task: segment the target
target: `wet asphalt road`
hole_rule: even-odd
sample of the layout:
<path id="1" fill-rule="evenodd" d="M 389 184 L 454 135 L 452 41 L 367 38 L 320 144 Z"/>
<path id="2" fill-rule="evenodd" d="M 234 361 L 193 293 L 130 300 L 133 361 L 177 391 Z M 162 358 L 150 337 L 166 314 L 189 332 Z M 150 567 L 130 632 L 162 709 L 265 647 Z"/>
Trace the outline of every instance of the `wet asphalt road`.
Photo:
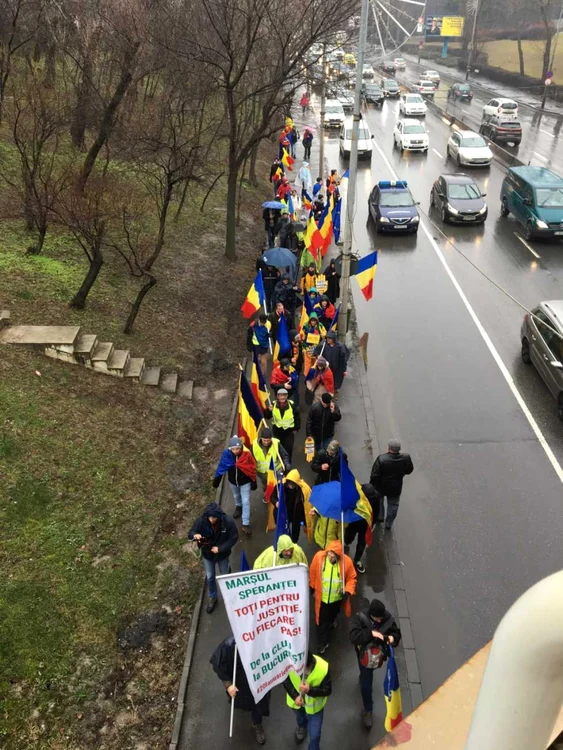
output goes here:
<path id="1" fill-rule="evenodd" d="M 424 694 L 428 695 L 493 635 L 496 626 L 509 605 L 530 585 L 563 565 L 563 486 L 444 265 L 448 265 L 530 411 L 556 457 L 563 464 L 563 426 L 557 418 L 555 402 L 534 369 L 521 363 L 519 333 L 523 311 L 491 282 L 488 277 L 527 307 L 546 299 L 563 298 L 563 244 L 532 242 L 536 258 L 517 237 L 521 229 L 512 218 L 501 219 L 499 193 L 505 170 L 497 164 L 470 172 L 488 196 L 489 214 L 485 227 L 443 225 L 429 208 L 430 187 L 440 173 L 459 171 L 445 156 L 450 129 L 433 115 L 426 118 L 430 137 L 429 155 L 403 153 L 393 149 L 392 131 L 398 114 L 398 103 L 386 102 L 381 110 L 372 107 L 364 114 L 375 136 L 372 162 L 360 165 L 353 248 L 361 255 L 378 248 L 379 260 L 372 302 L 366 303 L 352 282 L 360 335 L 369 330 L 368 375 L 379 441 L 398 436 L 415 460 L 415 472 L 406 485 L 396 529 Z M 392 168 L 399 179 L 406 179 L 420 205 L 422 225 L 417 237 L 377 236 L 367 221 L 367 197 L 376 180 L 393 179 Z M 328 135 L 326 151 L 330 166 L 348 166 L 339 158 L 337 133 Z"/>

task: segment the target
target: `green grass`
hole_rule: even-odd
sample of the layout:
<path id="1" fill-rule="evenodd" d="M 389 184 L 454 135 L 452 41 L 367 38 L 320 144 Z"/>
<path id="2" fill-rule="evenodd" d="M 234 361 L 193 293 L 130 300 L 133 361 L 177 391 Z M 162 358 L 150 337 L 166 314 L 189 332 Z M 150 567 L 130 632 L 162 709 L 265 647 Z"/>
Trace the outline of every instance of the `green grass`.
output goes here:
<path id="1" fill-rule="evenodd" d="M 488 54 L 488 62 L 490 66 L 499 67 L 507 71 L 520 72 L 517 40 L 498 40 L 484 43 L 482 50 Z M 543 74 L 543 41 L 525 40 L 522 43 L 526 75 L 538 78 Z M 553 69 L 561 74 L 563 70 L 563 40 L 557 40 L 554 36 L 552 45 L 558 44 Z M 557 72 L 554 79 L 557 83 Z M 558 37 L 563 35 L 560 31 Z"/>

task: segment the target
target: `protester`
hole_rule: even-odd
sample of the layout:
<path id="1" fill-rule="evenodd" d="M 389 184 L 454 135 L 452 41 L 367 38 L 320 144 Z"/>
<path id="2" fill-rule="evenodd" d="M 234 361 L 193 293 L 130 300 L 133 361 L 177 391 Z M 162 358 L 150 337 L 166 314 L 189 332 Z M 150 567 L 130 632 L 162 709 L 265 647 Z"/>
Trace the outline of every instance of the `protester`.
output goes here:
<path id="1" fill-rule="evenodd" d="M 290 128 L 286 126 L 279 136 L 279 159 L 282 160 L 284 153 L 284 149 L 289 155 L 291 146 L 289 138 L 289 134 Z"/>
<path id="2" fill-rule="evenodd" d="M 288 210 L 282 210 L 281 215 L 276 224 L 274 230 L 275 236 L 279 238 L 279 247 L 287 247 L 288 236 L 291 231 L 291 222 Z M 280 188 L 282 191 L 283 184 Z"/>
<path id="3" fill-rule="evenodd" d="M 316 307 L 320 298 L 320 296 L 316 288 L 314 286 L 306 293 L 309 301 L 309 309 Z M 315 310 L 316 315 L 318 320 L 320 321 L 319 311 Z"/>
<path id="4" fill-rule="evenodd" d="M 247 349 L 249 352 L 256 351 L 262 372 L 265 378 L 267 377 L 268 359 L 270 351 L 270 339 L 271 323 L 264 313 L 260 313 L 250 324 L 247 331 Z"/>
<path id="5" fill-rule="evenodd" d="M 313 195 L 312 197 L 315 198 L 317 197 L 319 192 L 322 190 L 323 184 L 322 177 L 317 177 L 312 191 Z"/>
<path id="6" fill-rule="evenodd" d="M 305 197 L 305 193 L 310 193 L 312 189 L 312 178 L 310 170 L 308 161 L 305 160 L 302 165 L 298 173 L 299 182 L 301 183 L 301 194 L 302 198 Z"/>
<path id="7" fill-rule="evenodd" d="M 265 297 L 265 308 L 268 313 L 272 313 L 274 308 L 273 301 L 275 287 L 280 279 L 280 275 L 278 271 L 275 267 L 266 265 L 262 270 L 262 276 L 264 285 Z"/>
<path id="8" fill-rule="evenodd" d="M 286 200 L 288 196 L 291 192 L 291 185 L 288 179 L 285 175 L 281 181 L 278 185 L 277 189 L 276 196 L 279 200 Z M 283 209 L 282 214 L 283 216 Z"/>
<path id="9" fill-rule="evenodd" d="M 290 333 L 290 337 L 292 344 L 291 361 L 293 365 L 298 373 L 303 373 L 303 359 L 302 336 L 298 331 L 292 330 Z"/>
<path id="10" fill-rule="evenodd" d="M 326 549 L 318 551 L 311 562 L 309 578 L 310 588 L 314 591 L 315 599 L 315 619 L 317 626 L 317 640 L 319 653 L 324 653 L 328 647 L 331 633 L 341 608 L 344 604 L 345 614 L 349 617 L 351 613 L 349 597 L 353 595 L 356 589 L 357 575 L 352 560 L 344 554 L 340 540 L 335 540 L 327 545 Z"/>
<path id="11" fill-rule="evenodd" d="M 315 402 L 320 401 L 325 394 L 329 394 L 333 397 L 335 392 L 334 377 L 331 369 L 328 365 L 327 360 L 323 357 L 319 356 L 316 361 L 314 367 L 306 374 L 306 387 L 309 393 L 312 394 Z"/>
<path id="12" fill-rule="evenodd" d="M 338 343 L 336 332 L 332 331 L 328 331 L 326 335 L 326 342 L 323 349 L 322 344 L 317 347 L 314 352 L 320 359 L 321 351 L 323 357 L 327 362 L 333 377 L 333 392 L 337 393 L 340 389 L 347 374 L 347 363 L 348 351 L 344 344 Z"/>
<path id="13" fill-rule="evenodd" d="M 364 711 L 362 717 L 364 726 L 368 729 L 373 726 L 373 701 L 372 688 L 374 671 L 382 666 L 389 656 L 389 646 L 397 647 L 401 639 L 401 632 L 393 617 L 386 609 L 382 601 L 374 598 L 367 608 L 363 609 L 350 619 L 349 638 L 355 648 L 360 672 L 360 686 Z"/>
<path id="14" fill-rule="evenodd" d="M 328 447 L 334 437 L 335 424 L 341 420 L 341 414 L 339 409 L 328 392 L 321 397 L 321 401 L 313 404 L 309 412 L 306 425 L 306 436 L 314 438 L 315 446 L 315 450 L 317 454 L 323 449 Z M 315 472 L 315 460 L 313 460 L 312 468 Z M 339 447 L 337 442 L 337 453 Z M 317 479 L 317 484 L 320 483 Z"/>
<path id="15" fill-rule="evenodd" d="M 293 321 L 297 302 L 297 288 L 292 285 L 289 274 L 284 273 L 274 289 L 274 299 L 276 306 L 279 301 L 281 302 L 288 313 L 292 325 L 288 325 L 288 331 L 294 327 Z"/>
<path id="16" fill-rule="evenodd" d="M 318 273 L 315 263 L 309 263 L 306 270 L 303 274 L 301 278 L 300 285 L 300 290 L 302 294 L 305 294 L 311 290 L 311 289 L 316 288 Z"/>
<path id="17" fill-rule="evenodd" d="M 299 431 L 301 424 L 300 416 L 298 405 L 288 398 L 288 390 L 282 387 L 278 389 L 275 401 L 271 409 L 265 409 L 264 414 L 265 419 L 272 419 L 272 431 L 274 438 L 278 439 L 285 450 L 288 456 L 290 463 L 292 459 L 295 435 Z M 295 374 L 294 368 L 291 368 Z"/>
<path id="18" fill-rule="evenodd" d="M 274 246 L 275 238 L 275 229 L 280 217 L 280 211 L 277 209 L 264 208 L 262 216 L 264 221 L 264 226 L 266 234 L 266 249 L 270 248 Z"/>
<path id="19" fill-rule="evenodd" d="M 259 555 L 254 564 L 253 569 L 260 569 L 284 565 L 301 563 L 302 564 L 308 565 L 308 561 L 304 552 L 299 545 L 293 542 L 290 536 L 286 534 L 281 534 L 277 543 L 277 554 L 274 545 L 270 546 Z"/>
<path id="20" fill-rule="evenodd" d="M 319 222 L 321 218 L 325 208 L 324 198 L 323 194 L 319 192 L 316 197 L 313 204 L 312 209 L 314 218 L 317 223 Z"/>
<path id="21" fill-rule="evenodd" d="M 327 294 L 322 294 L 319 298 L 315 306 L 320 321 L 324 327 L 328 330 L 331 326 L 335 316 L 336 312 L 334 305 L 329 300 Z"/>
<path id="22" fill-rule="evenodd" d="M 274 197 L 276 196 L 278 186 L 281 180 L 284 175 L 284 170 L 283 165 L 280 160 L 281 158 L 281 154 L 279 158 L 275 158 L 270 170 L 269 180 L 272 184 Z"/>
<path id="23" fill-rule="evenodd" d="M 257 489 L 256 478 L 256 463 L 251 453 L 243 444 L 242 440 L 238 436 L 234 436 L 229 440 L 228 447 L 224 450 L 219 462 L 213 482 L 213 488 L 218 487 L 224 474 L 228 474 L 228 479 L 236 505 L 232 518 L 238 518 L 242 515 L 242 529 L 244 533 L 250 535 L 250 498 L 251 490 Z"/>
<path id="24" fill-rule="evenodd" d="M 310 129 L 306 128 L 303 135 L 302 140 L 304 148 L 304 159 L 309 161 L 311 157 L 311 150 L 314 136 Z"/>
<path id="25" fill-rule="evenodd" d="M 310 102 L 309 96 L 307 92 L 304 92 L 301 97 L 300 101 L 300 105 L 302 108 L 302 115 L 304 116 L 306 113 L 309 106 L 309 102 Z M 305 133 L 309 132 L 306 128 Z"/>
<path id="26" fill-rule="evenodd" d="M 256 703 L 249 686 L 245 671 L 237 651 L 234 637 L 230 635 L 216 649 L 212 655 L 210 661 L 214 671 L 222 682 L 225 688 L 230 701 L 234 699 L 235 708 L 246 712 L 250 712 L 252 725 L 255 732 L 256 740 L 259 745 L 263 745 L 267 742 L 261 719 L 269 716 L 270 692 L 266 693 L 260 701 Z M 235 652 L 237 656 L 236 685 L 232 682 L 234 671 Z"/>
<path id="27" fill-rule="evenodd" d="M 283 302 L 275 300 L 276 296 L 276 290 L 274 290 L 273 300 L 274 304 L 274 311 L 270 316 L 272 340 L 277 339 L 277 334 L 279 323 L 282 317 L 286 319 L 285 320 L 289 331 L 294 324 L 292 316 L 285 308 Z M 282 295 L 285 299 L 285 292 L 286 286 L 280 288 L 284 290 Z M 275 288 L 277 289 L 280 282 L 279 281 Z M 286 275 L 288 279 L 290 278 Z"/>
<path id="28" fill-rule="evenodd" d="M 329 664 L 319 656 L 315 655 L 308 651 L 306 665 L 303 676 L 300 676 L 292 669 L 283 684 L 287 694 L 287 705 L 296 711 L 296 717 L 297 727 L 295 733 L 295 744 L 301 744 L 309 733 L 308 750 L 320 750 L 320 742 L 324 712 L 324 708 L 332 691 L 332 685 Z"/>
<path id="29" fill-rule="evenodd" d="M 326 517 L 320 514 L 318 510 L 312 508 L 311 514 L 314 524 L 314 541 L 322 550 L 326 549 L 328 545 L 334 541 L 340 541 L 342 538 L 342 525 L 340 520 Z"/>
<path id="30" fill-rule="evenodd" d="M 345 528 L 344 535 L 345 550 L 347 553 L 349 547 L 357 536 L 357 542 L 353 562 L 358 573 L 364 574 L 366 569 L 361 560 L 366 547 L 366 536 L 368 529 L 368 522 L 362 518 L 348 523 Z M 371 484 L 367 483 L 361 486 L 362 491 L 366 498 L 369 502 L 372 510 L 372 518 L 375 520 L 378 514 L 379 502 L 378 496 Z"/>
<path id="31" fill-rule="evenodd" d="M 337 272 L 335 260 L 333 258 L 327 267 L 324 271 L 324 274 L 328 285 L 326 295 L 332 304 L 335 304 L 340 294 L 340 274 Z"/>
<path id="32" fill-rule="evenodd" d="M 267 474 L 270 467 L 271 458 L 273 458 L 276 473 L 286 473 L 291 467 L 289 456 L 281 444 L 279 438 L 273 438 L 273 434 L 271 429 L 267 427 L 262 427 L 258 436 L 252 444 L 252 454 L 256 462 L 256 467 L 257 475 L 260 479 L 263 491 L 264 493 L 267 485 Z M 268 500 L 264 496 L 263 501 L 268 504 Z"/>
<path id="33" fill-rule="evenodd" d="M 414 469 L 412 459 L 408 453 L 401 453 L 401 444 L 399 440 L 394 439 L 389 441 L 387 453 L 379 455 L 373 464 L 370 477 L 370 482 L 380 497 L 380 512 L 377 521 L 384 522 L 384 504 L 383 499 L 387 498 L 387 513 L 385 519 L 385 529 L 390 530 L 397 515 L 403 484 L 404 475 L 410 475 Z"/>
<path id="34" fill-rule="evenodd" d="M 338 174 L 337 169 L 332 169 L 329 176 L 327 177 L 326 182 L 327 192 L 332 189 L 334 189 L 334 186 L 339 182 L 339 178 Z"/>
<path id="35" fill-rule="evenodd" d="M 282 357 L 279 362 L 278 366 L 274 367 L 271 375 L 270 384 L 275 396 L 281 388 L 285 389 L 290 399 L 297 405 L 299 401 L 299 374 L 292 364 L 290 359 L 286 357 Z M 268 420 L 270 417 L 266 417 Z"/>
<path id="36" fill-rule="evenodd" d="M 313 365 L 314 359 L 314 351 L 321 341 L 321 337 L 325 334 L 325 329 L 320 326 L 317 313 L 313 311 L 310 315 L 308 322 L 302 327 L 304 364 L 303 371 L 306 376 Z"/>
<path id="37" fill-rule="evenodd" d="M 290 144 L 290 154 L 292 158 L 296 158 L 296 145 L 299 139 L 299 134 L 292 121 L 292 124 L 290 128 L 287 136 Z"/>
<path id="38" fill-rule="evenodd" d="M 196 542 L 201 553 L 207 580 L 208 594 L 208 603 L 206 609 L 207 613 L 212 613 L 217 603 L 216 574 L 216 565 L 221 575 L 227 574 L 231 571 L 229 558 L 232 548 L 238 540 L 238 533 L 236 525 L 232 518 L 226 515 L 217 503 L 211 503 L 206 506 L 201 516 L 197 518 L 188 533 L 188 540 Z"/>
<path id="39" fill-rule="evenodd" d="M 285 502 L 292 541 L 296 543 L 300 538 L 301 527 L 304 527 L 308 538 L 312 538 L 314 523 L 312 509 L 309 500 L 312 488 L 302 479 L 298 470 L 292 469 L 283 480 Z M 274 520 L 277 520 L 278 494 L 277 484 L 272 493 L 270 501 L 274 508 Z"/>

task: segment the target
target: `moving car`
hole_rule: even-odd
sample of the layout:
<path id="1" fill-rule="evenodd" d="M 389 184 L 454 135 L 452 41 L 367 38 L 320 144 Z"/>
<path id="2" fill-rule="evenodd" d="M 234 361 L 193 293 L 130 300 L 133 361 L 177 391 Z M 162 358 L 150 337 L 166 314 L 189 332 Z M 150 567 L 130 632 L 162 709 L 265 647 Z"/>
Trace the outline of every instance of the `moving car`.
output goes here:
<path id="1" fill-rule="evenodd" d="M 483 108 L 483 117 L 495 115 L 501 115 L 506 119 L 518 119 L 518 103 L 513 100 L 505 98 L 495 98 L 486 103 Z"/>
<path id="2" fill-rule="evenodd" d="M 527 313 L 524 317 L 521 328 L 521 352 L 522 360 L 527 364 L 533 364 L 540 375 L 557 401 L 559 418 L 563 421 L 563 300 L 543 301 L 532 310 L 532 314 Z"/>
<path id="3" fill-rule="evenodd" d="M 481 135 L 472 131 L 460 131 L 453 132 L 448 141 L 447 148 L 447 155 L 457 161 L 458 166 L 465 165 L 489 166 L 494 158 L 491 150 Z"/>
<path id="4" fill-rule="evenodd" d="M 337 127 L 341 127 L 345 120 L 345 113 L 341 103 L 336 99 L 327 99 L 325 106 L 325 116 L 324 125 L 326 128 Z"/>
<path id="5" fill-rule="evenodd" d="M 537 237 L 563 237 L 563 178 L 547 168 L 535 166 L 511 167 L 502 183 L 501 192 L 501 215 L 505 217 L 512 213 L 517 220 L 525 227 L 525 238 L 529 240 Z"/>
<path id="6" fill-rule="evenodd" d="M 385 72 L 394 72 L 395 70 L 395 66 L 393 61 L 391 60 L 384 60 L 381 65 L 381 69 Z"/>
<path id="7" fill-rule="evenodd" d="M 430 205 L 438 210 L 444 223 L 484 223 L 487 217 L 488 211 L 487 204 L 483 199 L 485 195 L 470 176 L 463 174 L 446 174 L 440 176 L 433 184 L 430 197 Z"/>
<path id="8" fill-rule="evenodd" d="M 376 83 L 364 83 L 362 89 L 363 94 L 366 102 L 370 102 L 380 106 L 383 104 L 384 98 L 384 94 L 382 89 L 380 85 Z"/>
<path id="9" fill-rule="evenodd" d="M 427 113 L 427 106 L 422 96 L 419 94 L 407 93 L 409 94 L 403 94 L 400 99 L 400 113 L 408 116 L 425 116 Z"/>
<path id="10" fill-rule="evenodd" d="M 395 69 L 398 70 L 406 70 L 406 61 L 401 57 L 397 57 L 393 59 L 393 64 Z"/>
<path id="11" fill-rule="evenodd" d="M 372 153 L 372 141 L 373 137 L 368 124 L 365 120 L 360 120 L 359 124 L 358 143 L 358 158 L 362 158 L 371 159 Z M 347 119 L 341 129 L 339 139 L 339 146 L 341 155 L 346 159 L 350 157 L 352 142 L 352 133 L 353 119 Z"/>
<path id="12" fill-rule="evenodd" d="M 363 66 L 362 75 L 362 79 L 372 81 L 375 77 L 375 72 L 373 68 L 370 64 L 364 64 Z"/>
<path id="13" fill-rule="evenodd" d="M 395 98 L 399 97 L 400 93 L 400 88 L 398 83 L 393 79 L 382 79 L 381 83 L 384 95 L 387 98 L 391 97 Z"/>
<path id="14" fill-rule="evenodd" d="M 437 89 L 440 84 L 440 75 L 438 71 L 432 70 L 427 70 L 422 73 L 420 77 L 425 80 L 431 81 Z"/>
<path id="15" fill-rule="evenodd" d="M 433 82 L 422 79 L 420 79 L 413 85 L 412 89 L 421 95 L 433 99 L 435 94 L 436 90 L 435 86 Z"/>
<path id="16" fill-rule="evenodd" d="M 394 130 L 394 144 L 402 150 L 420 151 L 427 153 L 429 148 L 429 137 L 425 125 L 417 120 L 411 119 L 399 119 L 396 124 Z"/>
<path id="17" fill-rule="evenodd" d="M 471 88 L 469 84 L 465 83 L 454 83 L 448 91 L 448 99 L 458 101 L 466 101 L 471 102 L 473 97 L 473 93 Z"/>
<path id="18" fill-rule="evenodd" d="M 394 233 L 398 232 L 417 233 L 420 220 L 416 203 L 409 189 L 406 181 L 380 181 L 373 189 L 368 200 L 369 212 L 378 233 L 389 231 Z"/>
<path id="19" fill-rule="evenodd" d="M 515 145 L 519 145 L 522 138 L 522 126 L 518 120 L 506 120 L 504 116 L 494 115 L 487 119 L 480 127 L 479 132 L 495 143 L 501 143 L 506 144 L 511 143 Z"/>
<path id="20" fill-rule="evenodd" d="M 354 97 L 349 91 L 344 89 L 339 89 L 336 95 L 336 98 L 341 104 L 345 112 L 349 112 L 353 111 L 354 105 Z"/>

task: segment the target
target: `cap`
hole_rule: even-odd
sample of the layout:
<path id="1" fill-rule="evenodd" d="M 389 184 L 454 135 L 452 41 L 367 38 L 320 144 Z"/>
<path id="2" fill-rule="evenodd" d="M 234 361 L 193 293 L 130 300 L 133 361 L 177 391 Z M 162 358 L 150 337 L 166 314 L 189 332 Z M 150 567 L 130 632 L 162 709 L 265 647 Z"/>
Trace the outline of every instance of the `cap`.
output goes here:
<path id="1" fill-rule="evenodd" d="M 270 428 L 266 427 L 262 427 L 260 431 L 260 438 L 271 439 L 273 435 L 272 431 Z"/>
<path id="2" fill-rule="evenodd" d="M 277 395 L 288 395 L 288 390 L 284 388 L 280 388 L 277 392 Z"/>
<path id="3" fill-rule="evenodd" d="M 322 402 L 326 404 L 330 404 L 332 401 L 332 396 L 330 393 L 326 392 L 327 393 L 323 393 L 321 397 Z"/>
<path id="4" fill-rule="evenodd" d="M 336 332 L 332 331 L 328 331 L 326 335 L 326 338 L 329 339 L 337 339 L 337 335 Z"/>
<path id="5" fill-rule="evenodd" d="M 370 602 L 369 608 L 369 616 L 374 617 L 380 618 L 384 616 L 386 610 L 385 606 L 381 600 L 375 599 Z"/>
<path id="6" fill-rule="evenodd" d="M 242 447 L 243 445 L 241 438 L 237 436 L 233 436 L 229 441 L 228 444 L 228 448 Z"/>
<path id="7" fill-rule="evenodd" d="M 392 452 L 396 452 L 394 453 L 400 452 L 401 448 L 401 444 L 399 440 L 397 439 L 390 439 L 388 443 L 388 449 Z"/>

